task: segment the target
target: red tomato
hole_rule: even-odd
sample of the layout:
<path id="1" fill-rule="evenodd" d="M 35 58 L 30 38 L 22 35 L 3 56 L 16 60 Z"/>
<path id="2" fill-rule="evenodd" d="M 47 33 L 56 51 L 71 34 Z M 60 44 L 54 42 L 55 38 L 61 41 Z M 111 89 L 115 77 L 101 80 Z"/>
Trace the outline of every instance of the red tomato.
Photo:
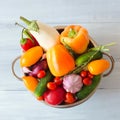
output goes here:
<path id="1" fill-rule="evenodd" d="M 82 72 L 81 70 L 80 76 L 84 78 L 87 77 L 88 73 L 88 72 L 83 70 Z"/>
<path id="2" fill-rule="evenodd" d="M 54 81 L 57 85 L 61 85 L 62 83 L 62 79 L 60 77 L 56 77 L 55 76 Z"/>
<path id="3" fill-rule="evenodd" d="M 66 92 L 66 97 L 65 102 L 70 104 L 75 102 L 76 100 L 73 94 L 69 92 L 67 94 Z"/>
<path id="4" fill-rule="evenodd" d="M 47 84 L 47 88 L 51 90 L 55 90 L 57 86 L 54 82 L 48 82 Z"/>
<path id="5" fill-rule="evenodd" d="M 94 76 L 94 75 L 89 72 L 88 73 L 88 77 L 92 79 Z"/>
<path id="6" fill-rule="evenodd" d="M 43 100 L 43 96 L 39 96 L 38 98 L 37 96 L 37 100 L 42 101 Z"/>
<path id="7" fill-rule="evenodd" d="M 44 70 L 40 70 L 37 75 L 38 78 L 42 78 L 45 77 L 46 73 Z"/>
<path id="8" fill-rule="evenodd" d="M 61 104 L 65 98 L 65 94 L 66 94 L 65 90 L 61 87 L 59 87 L 54 90 L 48 90 L 48 91 L 44 93 L 44 98 L 45 102 L 49 103 L 47 104 L 56 105 Z"/>
<path id="9" fill-rule="evenodd" d="M 91 85 L 92 83 L 92 79 L 88 77 L 87 77 L 83 79 L 83 84 L 87 86 L 87 85 Z"/>

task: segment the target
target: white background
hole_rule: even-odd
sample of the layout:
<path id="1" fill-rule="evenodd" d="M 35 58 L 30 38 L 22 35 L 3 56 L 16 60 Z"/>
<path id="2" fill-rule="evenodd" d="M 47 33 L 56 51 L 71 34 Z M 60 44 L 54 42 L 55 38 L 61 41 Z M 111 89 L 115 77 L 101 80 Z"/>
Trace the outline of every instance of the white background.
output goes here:
<path id="1" fill-rule="evenodd" d="M 20 1 L 14 0 L 1 0 L 0 3 L 0 120 L 105 120 L 103 119 L 110 120 L 120 120 L 120 59 L 120 1 L 118 0 L 18 0 Z M 95 94 L 86 102 L 76 107 L 71 108 L 67 109 L 58 109 L 49 107 L 38 101 L 26 90 L 22 82 L 19 82 L 13 75 L 11 71 L 11 64 L 14 59 L 15 58 L 20 55 L 20 47 L 19 42 L 21 30 L 19 27 L 14 25 L 15 22 L 23 23 L 19 20 L 19 16 L 23 16 L 30 19 L 37 19 L 52 26 L 61 25 L 76 24 L 80 24 L 88 29 L 89 33 L 98 44 L 106 44 L 114 41 L 114 42 L 118 43 L 114 46 L 110 47 L 110 54 L 114 57 L 115 61 L 115 66 L 114 70 L 111 75 L 105 78 L 102 78 L 100 85 Z M 19 66 L 16 67 L 16 72 L 21 75 L 20 73 Z"/>

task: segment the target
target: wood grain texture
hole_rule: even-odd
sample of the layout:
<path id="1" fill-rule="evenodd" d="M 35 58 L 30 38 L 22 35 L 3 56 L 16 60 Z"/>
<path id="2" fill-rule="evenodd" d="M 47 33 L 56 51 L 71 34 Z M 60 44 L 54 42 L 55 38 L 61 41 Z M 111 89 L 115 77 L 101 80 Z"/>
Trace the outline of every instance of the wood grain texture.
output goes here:
<path id="1" fill-rule="evenodd" d="M 90 119 L 97 120 L 105 119 L 114 120 L 119 120 L 120 116 L 119 115 L 119 108 L 120 94 L 120 90 L 117 89 L 113 90 L 109 90 L 99 89 L 101 90 L 97 90 L 97 91 L 89 100 L 82 104 L 78 106 L 71 108 L 59 109 L 50 107 L 40 102 L 35 100 L 35 99 L 32 95 L 25 91 L 0 91 L 0 95 L 2 95 L 2 99 L 0 96 L 0 100 L 2 103 L 0 102 L 0 116 L 1 120 L 25 120 L 29 120 L 27 119 L 33 120 L 37 120 L 41 119 L 48 120 L 72 120 L 92 120 Z M 116 97 L 117 95 L 117 99 Z"/>
<path id="2" fill-rule="evenodd" d="M 47 120 L 91 120 L 100 120 L 104 119 L 115 120 L 119 120 L 120 118 L 119 110 L 120 106 L 120 76 L 119 78 L 120 70 L 120 18 L 120 1 L 118 0 L 57 0 L 50 0 L 52 1 L 44 0 L 22 0 L 18 1 L 14 0 L 10 0 L 6 1 L 0 1 L 0 77 L 0 120 L 38 120 L 42 119 Z M 20 48 L 19 43 L 21 28 L 14 25 L 16 21 L 24 25 L 19 19 L 21 15 L 26 17 L 30 19 L 37 19 L 52 26 L 60 25 L 79 24 L 83 26 L 88 29 L 89 33 L 95 41 L 99 44 L 106 44 L 114 41 L 117 45 L 110 47 L 110 54 L 114 57 L 115 61 L 115 67 L 111 75 L 107 77 L 102 79 L 98 89 L 94 96 L 86 102 L 76 107 L 68 109 L 58 109 L 49 107 L 41 103 L 34 98 L 25 88 L 22 82 L 20 82 L 12 75 L 11 68 L 11 63 L 16 57 L 20 55 Z M 18 62 L 15 68 L 16 68 L 16 72 L 22 77 L 21 69 L 20 71 Z"/>

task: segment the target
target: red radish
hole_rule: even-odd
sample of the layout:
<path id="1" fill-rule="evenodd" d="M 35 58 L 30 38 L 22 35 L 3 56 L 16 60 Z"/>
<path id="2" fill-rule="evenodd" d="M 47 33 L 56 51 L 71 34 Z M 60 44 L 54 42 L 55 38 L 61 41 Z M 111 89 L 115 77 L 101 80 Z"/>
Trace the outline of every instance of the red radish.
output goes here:
<path id="1" fill-rule="evenodd" d="M 61 87 L 59 87 L 54 90 L 47 90 L 49 91 L 45 92 L 44 97 L 45 102 L 47 102 L 47 103 L 52 105 L 56 105 L 60 104 L 64 101 L 66 93 L 64 89 Z"/>

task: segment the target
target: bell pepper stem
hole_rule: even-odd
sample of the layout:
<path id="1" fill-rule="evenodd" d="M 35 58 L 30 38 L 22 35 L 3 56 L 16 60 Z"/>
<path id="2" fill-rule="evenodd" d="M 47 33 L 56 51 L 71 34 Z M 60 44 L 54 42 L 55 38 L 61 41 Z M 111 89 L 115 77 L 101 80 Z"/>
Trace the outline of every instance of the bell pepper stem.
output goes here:
<path id="1" fill-rule="evenodd" d="M 31 21 L 21 16 L 20 15 L 20 19 L 25 23 L 28 25 L 32 24 L 31 23 Z"/>

